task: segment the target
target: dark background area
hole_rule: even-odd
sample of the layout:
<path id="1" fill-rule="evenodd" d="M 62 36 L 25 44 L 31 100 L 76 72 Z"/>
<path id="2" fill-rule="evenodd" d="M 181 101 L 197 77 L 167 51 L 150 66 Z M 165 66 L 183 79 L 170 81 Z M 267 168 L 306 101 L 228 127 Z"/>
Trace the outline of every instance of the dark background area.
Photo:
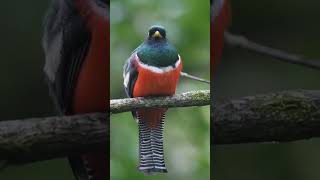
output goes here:
<path id="1" fill-rule="evenodd" d="M 13 0 L 9 1 L 2 1 L 0 7 L 0 83 L 0 120 L 7 120 L 46 116 L 55 114 L 53 107 L 44 78 L 43 70 L 44 60 L 44 56 L 41 45 L 42 31 L 42 22 L 49 3 L 48 0 L 42 0 L 24 1 Z M 31 180 L 42 180 L 73 179 L 68 163 L 65 159 L 52 160 L 16 166 L 10 166 L 4 169 L 0 169 L 0 180 L 18 180 L 22 179 Z"/>
<path id="2" fill-rule="evenodd" d="M 233 15 L 232 26 L 230 30 L 232 33 L 244 35 L 250 39 L 263 44 L 303 55 L 310 58 L 320 58 L 319 44 L 320 40 L 320 24 L 318 20 L 320 13 L 318 9 L 320 2 L 315 0 L 299 1 L 291 1 L 287 0 L 279 1 L 274 0 L 262 1 L 246 0 L 248 1 L 232 1 Z M 214 160 L 211 164 L 214 172 L 210 175 L 215 179 L 220 180 L 257 180 L 281 180 L 285 179 L 298 180 L 309 180 L 320 179 L 320 140 L 316 138 L 315 139 L 286 143 L 268 143 L 252 144 L 230 145 L 221 145 L 213 147 L 211 152 Z M 215 86 L 214 90 L 217 100 L 239 98 L 245 96 L 294 89 L 307 89 L 309 90 L 320 89 L 320 71 L 296 65 L 284 63 L 269 57 L 264 57 L 242 49 L 235 49 L 225 48 L 224 56 L 218 67 L 214 82 Z"/>

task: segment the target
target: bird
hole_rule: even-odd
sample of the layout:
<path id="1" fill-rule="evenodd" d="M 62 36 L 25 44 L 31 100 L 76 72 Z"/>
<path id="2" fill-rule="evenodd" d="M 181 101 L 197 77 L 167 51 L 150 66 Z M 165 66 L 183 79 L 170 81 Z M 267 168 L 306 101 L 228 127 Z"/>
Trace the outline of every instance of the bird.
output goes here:
<path id="1" fill-rule="evenodd" d="M 221 59 L 223 50 L 224 42 L 224 32 L 227 30 L 231 23 L 231 10 L 230 1 L 228 0 L 211 0 L 211 43 L 213 46 L 211 49 L 211 58 L 212 62 L 211 63 L 214 68 L 213 69 L 215 68 L 215 64 Z"/>
<path id="2" fill-rule="evenodd" d="M 109 1 L 103 0 L 52 0 L 44 21 L 44 30 L 42 44 L 45 56 L 44 73 L 49 89 L 49 91 L 59 115 L 70 115 L 94 112 L 106 112 L 107 108 L 109 93 L 108 94 L 109 76 L 109 5 Z M 75 177 L 78 180 L 105 180 L 109 178 L 109 157 L 106 144 L 106 149 L 101 149 L 85 154 L 70 156 L 69 161 Z"/>
<path id="3" fill-rule="evenodd" d="M 167 40 L 166 31 L 164 27 L 159 25 L 152 25 L 149 29 L 147 37 L 142 44 L 135 49 L 127 60 L 123 68 L 124 88 L 128 97 L 147 97 L 170 96 L 175 94 L 176 89 L 179 79 L 180 73 L 182 69 L 182 60 L 175 47 Z M 165 165 L 163 145 L 163 133 L 165 114 L 168 108 L 146 108 L 132 111 L 133 118 L 137 121 L 139 130 L 139 163 L 138 170 L 147 175 L 152 175 L 156 173 L 167 173 L 167 169 Z"/>

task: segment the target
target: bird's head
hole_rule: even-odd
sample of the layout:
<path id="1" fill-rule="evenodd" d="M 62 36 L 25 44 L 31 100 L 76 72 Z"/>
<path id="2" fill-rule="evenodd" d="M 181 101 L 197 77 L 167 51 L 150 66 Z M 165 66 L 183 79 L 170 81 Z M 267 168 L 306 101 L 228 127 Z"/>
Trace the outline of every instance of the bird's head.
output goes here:
<path id="1" fill-rule="evenodd" d="M 166 29 L 165 31 L 164 27 L 157 25 L 153 26 L 152 25 L 149 29 L 148 36 L 148 40 L 156 40 L 154 41 L 165 40 L 166 38 Z"/>

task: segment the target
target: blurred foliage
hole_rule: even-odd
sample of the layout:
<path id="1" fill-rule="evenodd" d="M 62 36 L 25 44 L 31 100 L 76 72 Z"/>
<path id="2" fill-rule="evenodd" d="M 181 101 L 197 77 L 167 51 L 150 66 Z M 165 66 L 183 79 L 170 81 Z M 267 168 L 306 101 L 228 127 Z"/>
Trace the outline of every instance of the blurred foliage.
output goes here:
<path id="1" fill-rule="evenodd" d="M 170 0 L 157 1 L 153 0 L 112 0 L 110 9 L 111 29 L 111 71 L 110 76 L 111 98 L 122 98 L 126 97 L 123 89 L 122 80 L 122 67 L 133 50 L 144 40 L 151 25 L 158 24 L 162 25 L 166 28 L 169 41 L 176 46 L 183 60 L 184 71 L 205 78 L 209 79 L 209 50 L 210 46 L 209 33 L 209 2 L 193 0 L 178 0 L 174 1 Z M 165 159 L 168 170 L 168 173 L 154 176 L 145 176 L 137 170 L 138 162 L 138 129 L 137 124 L 133 119 L 131 113 L 116 114 L 111 116 L 111 180 L 139 179 L 157 180 L 172 179 L 209 179 L 209 162 L 210 164 L 209 147 L 210 134 L 209 125 L 209 107 L 194 108 L 181 108 L 169 109 L 166 118 L 164 137 Z M 208 85 L 186 79 L 181 79 L 178 88 L 177 93 L 200 89 L 209 89 Z"/>
<path id="2" fill-rule="evenodd" d="M 320 15 L 318 9 L 320 1 L 308 0 L 303 2 L 286 0 L 282 1 L 273 0 L 263 1 L 246 0 L 248 1 L 232 1 L 233 15 L 231 32 L 244 35 L 253 40 L 260 43 L 293 52 L 301 54 L 307 57 L 320 59 L 319 46 L 320 34 L 320 25 L 316 20 Z M 285 179 L 298 180 L 309 180 L 320 179 L 319 166 L 320 158 L 319 154 L 320 150 L 320 139 L 309 140 L 287 143 L 248 144 L 216 146 L 211 149 L 214 161 L 212 163 L 213 171 L 212 175 L 214 179 L 233 180 L 271 180 L 281 180 Z M 242 97 L 243 96 L 293 89 L 320 89 L 320 71 L 296 65 L 284 63 L 269 57 L 262 56 L 240 49 L 230 49 L 226 48 L 223 59 L 219 65 L 217 70 L 214 89 L 215 97 L 219 100 Z"/>

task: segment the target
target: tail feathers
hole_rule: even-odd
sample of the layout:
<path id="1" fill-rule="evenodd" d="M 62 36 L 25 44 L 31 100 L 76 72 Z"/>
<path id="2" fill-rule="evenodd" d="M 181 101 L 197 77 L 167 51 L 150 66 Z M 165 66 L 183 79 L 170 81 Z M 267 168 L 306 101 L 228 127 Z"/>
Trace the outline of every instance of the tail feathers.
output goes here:
<path id="1" fill-rule="evenodd" d="M 81 157 L 82 156 L 69 156 L 68 159 L 74 175 L 77 180 L 89 180 L 88 172 L 87 171 L 86 166 L 85 166 Z"/>
<path id="2" fill-rule="evenodd" d="M 163 148 L 163 131 L 164 121 L 165 115 L 163 115 L 159 124 L 159 125 L 153 128 L 148 127 L 148 123 L 140 119 L 138 116 L 139 124 L 139 151 L 140 161 L 139 170 L 147 175 L 151 175 L 158 172 L 161 173 L 167 173 L 167 170 L 165 166 Z"/>
<path id="3" fill-rule="evenodd" d="M 108 179 L 109 175 L 108 172 L 109 168 L 108 165 L 109 162 L 107 157 L 107 153 L 103 152 L 96 152 L 94 153 L 84 154 L 80 156 L 75 156 L 69 157 L 69 161 L 72 168 L 74 174 L 77 180 L 104 180 Z"/>

